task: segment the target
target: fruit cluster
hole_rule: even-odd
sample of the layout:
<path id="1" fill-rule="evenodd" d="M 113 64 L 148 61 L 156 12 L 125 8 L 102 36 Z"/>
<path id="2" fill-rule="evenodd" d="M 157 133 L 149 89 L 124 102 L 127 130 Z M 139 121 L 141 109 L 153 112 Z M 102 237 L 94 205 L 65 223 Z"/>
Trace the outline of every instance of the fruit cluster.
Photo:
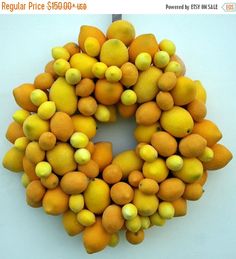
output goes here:
<path id="1" fill-rule="evenodd" d="M 154 226 L 163 226 L 166 220 L 179 216 L 185 216 L 187 209 L 187 200 L 197 200 L 202 196 L 204 184 L 207 178 L 207 170 L 214 170 L 224 167 L 232 158 L 231 152 L 221 144 L 217 143 L 222 137 L 220 130 L 212 121 L 206 119 L 206 92 L 200 81 L 194 81 L 185 76 L 185 65 L 175 53 L 176 49 L 172 41 L 165 39 L 158 44 L 154 34 L 144 34 L 136 37 L 133 25 L 126 21 L 121 20 L 113 22 L 105 34 L 94 26 L 82 26 L 79 33 L 78 44 L 69 42 L 62 47 L 53 47 L 52 52 L 53 60 L 46 65 L 44 72 L 36 76 L 33 84 L 23 84 L 13 90 L 15 101 L 22 108 L 13 114 L 13 121 L 7 129 L 6 138 L 15 145 L 6 153 L 2 165 L 13 172 L 23 172 L 22 183 L 26 189 L 26 202 L 34 208 L 42 207 L 48 215 L 62 215 L 64 228 L 71 237 L 83 232 L 83 243 L 88 253 L 98 252 L 108 245 L 115 246 L 119 240 L 119 231 L 124 229 L 128 241 L 134 245 L 144 240 L 144 230 Z M 112 123 L 116 121 L 117 112 L 124 118 L 135 116 L 137 126 L 134 133 L 137 143 L 135 150 L 127 150 L 113 157 L 111 142 L 92 143 L 92 139 L 96 134 L 96 122 Z"/>

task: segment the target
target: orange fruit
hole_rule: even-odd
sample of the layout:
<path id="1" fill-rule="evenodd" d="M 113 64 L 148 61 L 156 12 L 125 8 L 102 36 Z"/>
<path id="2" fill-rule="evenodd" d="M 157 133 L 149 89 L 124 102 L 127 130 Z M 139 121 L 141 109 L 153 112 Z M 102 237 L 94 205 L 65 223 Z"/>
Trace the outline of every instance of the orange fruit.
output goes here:
<path id="1" fill-rule="evenodd" d="M 34 80 L 34 84 L 35 88 L 42 89 L 40 90 L 45 90 L 49 89 L 52 85 L 54 81 L 53 75 L 50 73 L 44 72 L 46 73 L 42 73 L 36 76 Z"/>
<path id="2" fill-rule="evenodd" d="M 87 187 L 89 182 L 89 180 L 87 176 L 84 173 L 80 172 L 67 172 L 62 178 L 60 182 L 60 185 L 63 191 L 67 194 L 73 195 L 82 193 Z"/>
<path id="3" fill-rule="evenodd" d="M 5 135 L 9 142 L 12 142 L 10 143 L 14 144 L 15 140 L 18 138 L 26 136 L 24 134 L 22 125 L 21 125 L 18 123 L 14 121 L 10 123 L 7 129 L 6 134 L 7 135 Z"/>
<path id="4" fill-rule="evenodd" d="M 123 173 L 122 175 L 122 171 L 121 169 L 118 165 L 112 164 L 109 165 L 104 169 L 102 174 L 103 180 L 109 184 L 113 184 L 119 182 L 121 180 Z"/>
<path id="5" fill-rule="evenodd" d="M 142 173 L 142 172 L 136 170 L 131 172 L 130 173 L 128 176 L 128 182 L 131 186 L 135 187 L 138 187 L 140 182 L 144 177 Z"/>
<path id="6" fill-rule="evenodd" d="M 119 182 L 115 184 L 111 187 L 110 193 L 111 199 L 118 205 L 123 205 L 128 203 L 132 201 L 134 194 L 134 192 L 131 186 L 128 184 L 124 182 Z"/>
<path id="7" fill-rule="evenodd" d="M 95 90 L 95 94 L 96 100 L 102 104 L 107 105 L 112 105 L 118 103 L 120 99 L 120 97 L 123 91 L 123 87 L 122 86 L 119 82 L 113 83 L 109 82 L 105 79 L 101 79 L 96 82 Z"/>
<path id="8" fill-rule="evenodd" d="M 78 38 L 79 46 L 83 51 L 84 53 L 85 51 L 84 44 L 85 40 L 89 37 L 93 37 L 97 39 L 99 41 L 100 45 L 101 46 L 102 46 L 106 39 L 105 35 L 104 34 L 101 30 L 96 27 L 87 25 L 84 25 L 80 27 L 80 30 Z"/>
<path id="9" fill-rule="evenodd" d="M 143 34 L 138 36 L 132 41 L 132 42 L 129 47 L 129 53 L 130 61 L 134 63 L 137 56 L 139 54 L 143 52 L 147 52 L 148 53 L 153 57 L 154 55 L 158 50 L 158 44 L 156 39 L 154 35 L 152 34 Z"/>

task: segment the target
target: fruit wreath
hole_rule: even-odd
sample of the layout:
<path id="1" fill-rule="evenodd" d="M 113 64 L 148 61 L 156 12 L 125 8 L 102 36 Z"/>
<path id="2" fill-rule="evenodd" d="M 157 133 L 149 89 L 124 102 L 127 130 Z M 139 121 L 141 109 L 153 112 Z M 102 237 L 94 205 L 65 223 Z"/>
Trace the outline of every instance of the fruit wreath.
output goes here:
<path id="1" fill-rule="evenodd" d="M 223 137 L 221 131 L 212 121 L 206 118 L 206 92 L 200 81 L 195 81 L 185 76 L 185 64 L 176 54 L 176 47 L 172 41 L 164 39 L 158 43 L 155 36 L 151 33 L 135 36 L 135 27 L 127 21 L 117 20 L 108 27 L 106 35 L 98 28 L 86 25 L 81 26 L 77 43 L 69 42 L 63 46 L 51 48 L 53 60 L 46 65 L 44 72 L 35 77 L 34 83 L 26 83 L 14 88 L 13 93 L 16 103 L 22 108 L 13 113 L 13 121 L 7 129 L 6 138 L 14 145 L 5 155 L 2 162 L 5 168 L 14 172 L 23 172 L 21 180 L 26 190 L 26 202 L 33 208 L 41 207 L 48 215 L 62 215 L 62 221 L 65 231 L 72 236 L 82 233 L 83 244 L 88 253 L 100 252 L 108 245 L 114 247 L 119 243 L 119 231 L 124 231 L 127 240 L 132 244 L 143 242 L 145 230 L 153 226 L 163 226 L 167 220 L 187 214 L 187 201 L 196 201 L 203 195 L 203 186 L 207 179 L 207 170 L 216 170 L 225 166 L 232 158 L 231 152 L 223 145 L 217 142 Z M 93 143 L 92 139 L 96 134 L 96 122 L 115 123 L 117 114 L 128 119 L 134 116 L 137 124 L 134 135 L 138 145 L 132 150 L 126 150 L 113 157 L 111 142 L 103 142 Z"/>

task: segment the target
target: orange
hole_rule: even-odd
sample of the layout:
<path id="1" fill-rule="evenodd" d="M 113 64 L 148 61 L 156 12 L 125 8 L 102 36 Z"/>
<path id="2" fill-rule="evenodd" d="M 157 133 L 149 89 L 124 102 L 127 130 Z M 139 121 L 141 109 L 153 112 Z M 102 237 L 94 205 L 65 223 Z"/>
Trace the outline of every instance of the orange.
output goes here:
<path id="1" fill-rule="evenodd" d="M 110 191 L 110 195 L 113 201 L 114 202 L 118 205 L 123 205 L 128 203 L 132 201 L 133 200 L 134 192 L 131 186 L 128 184 L 124 182 L 118 182 L 112 186 Z"/>
<path id="2" fill-rule="evenodd" d="M 118 103 L 120 99 L 120 97 L 123 91 L 123 87 L 122 86 L 119 82 L 113 83 L 109 82 L 105 79 L 101 79 L 96 82 L 95 90 L 95 94 L 96 100 L 102 104 L 107 105 L 112 105 Z"/>
<path id="3" fill-rule="evenodd" d="M 123 64 L 120 69 L 121 69 L 122 73 L 122 77 L 120 81 L 124 86 L 128 88 L 132 86 L 137 82 L 138 78 L 138 70 L 134 64 L 130 62 L 127 62 Z"/>
<path id="4" fill-rule="evenodd" d="M 87 97 L 91 94 L 92 94 L 95 88 L 95 84 L 92 79 L 87 78 L 83 78 L 76 86 L 75 91 L 76 91 L 76 95 L 82 97 Z"/>
<path id="5" fill-rule="evenodd" d="M 25 110 L 32 112 L 36 112 L 38 108 L 38 107 L 33 104 L 30 99 L 30 96 L 33 90 L 35 90 L 35 88 L 33 84 L 22 84 L 13 90 L 13 95 L 17 104 Z"/>
<path id="6" fill-rule="evenodd" d="M 180 198 L 176 200 L 171 202 L 175 210 L 175 212 L 174 216 L 177 217 L 181 216 L 185 216 L 187 212 L 187 203 L 185 199 L 181 197 Z"/>
<path id="7" fill-rule="evenodd" d="M 121 207 L 117 205 L 113 204 L 111 205 L 109 205 L 104 211 L 102 217 L 102 224 L 105 229 L 108 233 L 113 234 L 117 232 L 121 229 L 124 224 L 124 219 L 122 215 Z"/>
<path id="8" fill-rule="evenodd" d="M 101 30 L 96 27 L 87 25 L 84 25 L 80 27 L 80 30 L 78 38 L 79 46 L 83 51 L 84 53 L 85 51 L 84 44 L 85 40 L 89 37 L 93 37 L 97 39 L 99 41 L 100 45 L 101 46 L 102 46 L 106 39 L 105 35 L 104 34 Z"/>
<path id="9" fill-rule="evenodd" d="M 42 89 L 40 90 L 45 90 L 49 89 L 52 85 L 54 81 L 53 75 L 50 73 L 44 72 L 46 73 L 42 73 L 36 76 L 34 80 L 34 84 L 35 88 Z"/>
<path id="10" fill-rule="evenodd" d="M 233 157 L 232 153 L 223 145 L 221 144 L 215 144 L 215 145 L 211 147 L 214 153 L 214 156 L 212 160 L 208 162 L 203 162 L 203 165 L 204 169 L 209 170 L 217 170 L 221 168 L 222 168 L 228 164 Z"/>
<path id="11" fill-rule="evenodd" d="M 80 48 L 79 48 L 78 44 L 77 44 L 73 42 L 69 42 L 63 46 L 69 53 L 71 57 L 72 56 L 75 54 L 80 52 Z"/>
<path id="12" fill-rule="evenodd" d="M 135 233 L 128 230 L 126 232 L 126 238 L 128 242 L 134 245 L 141 243 L 144 239 L 144 230 L 142 229 L 137 232 L 135 232 Z"/>
<path id="13" fill-rule="evenodd" d="M 128 118 L 132 117 L 135 113 L 137 109 L 138 105 L 137 107 L 137 104 L 129 105 L 130 106 L 125 105 L 120 102 L 119 104 L 118 102 L 118 110 L 120 115 L 124 118 Z"/>
<path id="14" fill-rule="evenodd" d="M 112 143 L 110 142 L 99 142 L 95 144 L 95 149 L 91 157 L 92 159 L 93 160 L 98 164 L 99 168 L 100 171 L 104 170 L 104 168 L 110 164 L 112 160 Z"/>
<path id="15" fill-rule="evenodd" d="M 83 243 L 87 253 L 91 254 L 102 250 L 107 246 L 111 238 L 111 234 L 108 233 L 104 228 L 102 224 L 102 220 L 101 217 L 98 217 L 97 216 L 96 221 L 92 226 L 86 227 L 84 231 L 83 232 Z"/>
<path id="16" fill-rule="evenodd" d="M 130 61 L 134 63 L 135 59 L 139 53 L 146 52 L 149 53 L 153 58 L 154 54 L 158 51 L 158 44 L 156 39 L 154 35 L 152 34 L 144 34 L 137 36 L 132 42 L 129 47 L 129 53 Z"/>
<path id="17" fill-rule="evenodd" d="M 103 180 L 109 184 L 113 184 L 119 182 L 121 180 L 123 173 L 122 175 L 122 171 L 121 169 L 118 165 L 112 164 L 109 165 L 104 169 L 102 174 Z"/>
<path id="18" fill-rule="evenodd" d="M 144 177 L 142 173 L 142 172 L 136 170 L 131 172 L 130 173 L 128 176 L 128 182 L 131 186 L 135 187 L 138 187 L 140 182 Z"/>
<path id="19" fill-rule="evenodd" d="M 83 173 L 89 178 L 94 178 L 98 176 L 99 172 L 99 167 L 97 163 L 93 160 L 91 159 L 90 161 L 83 165 L 78 165 L 78 170 Z"/>
<path id="20" fill-rule="evenodd" d="M 60 185 L 63 191 L 67 194 L 73 195 L 82 193 L 87 187 L 89 182 L 89 180 L 87 176 L 84 173 L 80 172 L 67 172 L 62 178 L 60 182 Z"/>
<path id="21" fill-rule="evenodd" d="M 153 134 L 151 138 L 151 144 L 157 151 L 159 155 L 166 157 L 168 157 L 176 153 L 177 147 L 177 142 L 175 138 L 171 135 L 168 133 L 164 131 L 158 131 Z"/>
<path id="22" fill-rule="evenodd" d="M 158 197 L 163 200 L 166 201 L 170 202 L 179 199 L 183 194 L 185 189 L 185 185 L 182 180 L 181 180 L 177 178 L 169 178 L 165 180 L 159 185 Z"/>
<path id="23" fill-rule="evenodd" d="M 21 125 L 18 123 L 14 121 L 10 123 L 7 129 L 6 134 L 7 135 L 5 135 L 9 142 L 12 142 L 10 143 L 14 144 L 15 140 L 18 138 L 26 136 L 24 134 L 22 125 Z"/>
<path id="24" fill-rule="evenodd" d="M 46 213 L 52 215 L 58 215 L 63 213 L 68 210 L 69 197 L 68 195 L 64 193 L 60 187 L 56 187 L 55 189 L 49 190 L 45 193 L 43 200 L 43 207 Z"/>

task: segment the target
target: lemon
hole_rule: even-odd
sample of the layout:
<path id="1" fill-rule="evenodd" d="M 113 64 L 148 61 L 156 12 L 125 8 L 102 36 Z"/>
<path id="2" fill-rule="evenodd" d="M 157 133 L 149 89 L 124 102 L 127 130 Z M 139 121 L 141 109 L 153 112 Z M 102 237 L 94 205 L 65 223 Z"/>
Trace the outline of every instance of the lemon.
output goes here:
<path id="1" fill-rule="evenodd" d="M 86 52 L 89 56 L 94 57 L 98 56 L 100 52 L 100 44 L 98 40 L 96 38 L 92 37 L 88 37 L 88 39 L 87 37 L 84 43 L 84 47 Z"/>
<path id="2" fill-rule="evenodd" d="M 104 63 L 108 66 L 110 66 L 114 65 L 120 67 L 125 63 L 128 62 L 129 58 L 128 49 L 122 41 L 118 39 L 109 39 L 102 45 L 100 55 L 100 61 Z"/>
<path id="3" fill-rule="evenodd" d="M 40 118 L 44 120 L 48 120 L 55 114 L 56 110 L 56 106 L 54 102 L 52 101 L 47 101 L 43 103 L 39 106 L 37 113 Z"/>
<path id="4" fill-rule="evenodd" d="M 130 220 L 136 217 L 138 212 L 136 206 L 134 204 L 130 203 L 126 204 L 122 207 L 122 213 L 123 217 L 127 220 Z"/>
<path id="5" fill-rule="evenodd" d="M 108 245 L 111 247 L 114 247 L 118 245 L 119 241 L 119 237 L 118 233 L 115 233 L 111 235 L 110 241 Z"/>
<path id="6" fill-rule="evenodd" d="M 173 155 L 169 157 L 166 160 L 166 164 L 168 168 L 172 171 L 177 171 L 181 169 L 183 165 L 183 160 L 181 156 L 177 155 Z"/>
<path id="7" fill-rule="evenodd" d="M 55 73 L 59 76 L 64 76 L 66 72 L 70 67 L 70 63 L 64 59 L 60 58 L 61 59 L 57 59 L 53 64 L 53 68 Z"/>
<path id="8" fill-rule="evenodd" d="M 71 145 L 75 148 L 85 148 L 88 144 L 89 140 L 86 134 L 85 134 L 81 132 L 76 132 L 71 136 L 70 141 Z"/>
<path id="9" fill-rule="evenodd" d="M 37 164 L 35 168 L 35 172 L 38 177 L 40 177 L 47 178 L 52 172 L 52 168 L 50 164 L 50 163 L 43 161 L 38 163 Z"/>
<path id="10" fill-rule="evenodd" d="M 140 148 L 139 153 L 140 157 L 147 162 L 152 162 L 156 160 L 158 155 L 158 154 L 155 148 L 150 145 L 146 144 L 147 145 L 144 145 Z"/>
<path id="11" fill-rule="evenodd" d="M 214 157 L 214 153 L 212 149 L 208 147 L 206 147 L 203 152 L 198 158 L 199 160 L 203 162 L 207 162 L 211 161 Z"/>
<path id="12" fill-rule="evenodd" d="M 152 58 L 150 54 L 145 52 L 141 52 L 143 53 L 138 54 L 135 60 L 135 65 L 138 69 L 142 71 L 147 70 L 150 66 L 152 62 Z"/>
<path id="13" fill-rule="evenodd" d="M 107 80 L 107 81 L 112 82 L 118 82 L 122 77 L 122 72 L 120 68 L 116 66 L 111 66 L 107 68 L 105 72 L 105 76 Z"/>
<path id="14" fill-rule="evenodd" d="M 31 102 L 35 105 L 37 106 L 41 106 L 40 105 L 48 100 L 48 98 L 45 92 L 39 89 L 36 89 L 32 91 L 30 97 Z"/>
<path id="15" fill-rule="evenodd" d="M 13 120 L 22 125 L 27 117 L 30 116 L 30 112 L 27 111 L 22 109 L 23 110 L 18 110 L 14 113 L 12 117 L 13 119 Z"/>
<path id="16" fill-rule="evenodd" d="M 128 106 L 131 105 L 135 104 L 137 100 L 137 96 L 135 92 L 132 90 L 129 89 L 124 91 L 123 92 L 121 96 L 121 101 L 123 104 Z"/>
<path id="17" fill-rule="evenodd" d="M 167 66 L 170 60 L 170 56 L 169 56 L 168 52 L 164 51 L 159 51 L 155 53 L 153 61 L 156 67 L 159 68 L 163 68 Z"/>
<path id="18" fill-rule="evenodd" d="M 92 71 L 93 75 L 97 78 L 102 79 L 105 77 L 105 73 L 107 69 L 107 65 L 105 63 L 101 62 L 99 62 L 95 63 L 92 67 Z"/>
<path id="19" fill-rule="evenodd" d="M 140 217 L 141 221 L 141 228 L 144 229 L 148 229 L 150 227 L 151 223 L 149 217 L 145 216 L 142 216 Z"/>
<path id="20" fill-rule="evenodd" d="M 74 213 L 78 213 L 80 211 L 84 208 L 84 198 L 82 194 L 79 194 L 75 195 L 71 195 L 69 199 L 69 207 Z"/>
<path id="21" fill-rule="evenodd" d="M 159 226 L 163 226 L 165 224 L 166 220 L 159 215 L 157 211 L 155 214 L 154 212 L 154 214 L 150 216 L 151 225 Z"/>
<path id="22" fill-rule="evenodd" d="M 161 182 L 166 179 L 167 176 L 169 171 L 166 165 L 164 160 L 161 158 L 157 158 L 157 159 L 150 163 L 149 162 L 145 162 L 143 166 L 143 173 L 145 177 L 150 178 L 157 181 L 157 182 Z"/>
<path id="23" fill-rule="evenodd" d="M 140 230 L 141 226 L 141 221 L 140 216 L 137 215 L 136 217 L 131 219 L 132 220 L 127 220 L 125 223 L 126 228 L 130 231 L 134 233 L 138 232 Z"/>
<path id="24" fill-rule="evenodd" d="M 162 128 L 175 137 L 184 137 L 192 132 L 192 131 L 194 124 L 193 120 L 190 114 L 187 110 L 183 108 L 178 106 L 174 106 L 173 108 L 167 111 L 162 112 L 162 117 L 161 115 L 160 121 Z"/>
<path id="25" fill-rule="evenodd" d="M 159 43 L 159 47 L 162 51 L 166 51 L 170 56 L 174 55 L 176 51 L 176 47 L 174 43 L 171 40 L 165 39 L 163 40 Z"/>
<path id="26" fill-rule="evenodd" d="M 71 57 L 70 62 L 71 67 L 74 68 L 78 69 L 80 72 L 82 77 L 85 78 L 90 78 L 90 79 L 94 78 L 94 76 L 92 72 L 92 68 L 95 63 L 97 63 L 97 59 L 94 58 L 90 56 L 85 53 L 76 53 Z"/>
<path id="27" fill-rule="evenodd" d="M 201 162 L 201 161 L 196 158 L 183 158 L 183 165 L 181 169 L 177 171 L 171 173 L 175 174 L 174 175 L 182 180 L 187 183 L 192 183 L 201 178 L 201 177 L 203 173 L 203 166 Z"/>
<path id="28" fill-rule="evenodd" d="M 108 108 L 104 105 L 99 104 L 97 107 L 97 109 L 94 115 L 97 120 L 103 122 L 108 122 L 110 119 L 110 112 Z"/>
<path id="29" fill-rule="evenodd" d="M 66 48 L 62 47 L 55 47 L 53 48 L 52 49 L 52 57 L 57 60 L 58 59 L 63 59 L 67 61 L 68 59 L 69 61 L 70 55 L 70 54 Z"/>
<path id="30" fill-rule="evenodd" d="M 177 77 L 181 75 L 182 71 L 182 66 L 176 61 L 170 61 L 167 66 L 166 66 L 164 71 L 167 72 L 171 72 L 175 73 L 175 74 Z"/>
<path id="31" fill-rule="evenodd" d="M 21 138 L 17 138 L 14 143 L 14 146 L 20 151 L 25 151 L 26 148 L 30 141 L 29 140 L 27 137 L 19 137 Z"/>
<path id="32" fill-rule="evenodd" d="M 95 223 L 96 219 L 96 218 L 93 212 L 90 211 L 86 209 L 84 209 L 80 211 L 77 215 L 77 219 L 80 224 L 87 227 L 93 225 Z"/>
<path id="33" fill-rule="evenodd" d="M 21 182 L 24 187 L 26 188 L 30 182 L 30 180 L 27 174 L 25 173 L 23 173 L 21 178 Z"/>
<path id="34" fill-rule="evenodd" d="M 80 165 L 86 164 L 90 160 L 91 156 L 90 152 L 86 149 L 85 148 L 81 148 L 77 150 L 74 154 L 74 158 L 76 162 Z"/>
<path id="35" fill-rule="evenodd" d="M 80 82 L 81 78 L 81 74 L 79 70 L 75 68 L 70 68 L 66 71 L 65 76 L 65 78 L 68 83 L 72 85 L 74 85 Z"/>
<path id="36" fill-rule="evenodd" d="M 174 217 L 175 212 L 174 205 L 173 207 L 172 203 L 168 202 L 162 202 L 159 204 L 158 211 L 159 215 L 164 219 L 170 219 Z"/>

